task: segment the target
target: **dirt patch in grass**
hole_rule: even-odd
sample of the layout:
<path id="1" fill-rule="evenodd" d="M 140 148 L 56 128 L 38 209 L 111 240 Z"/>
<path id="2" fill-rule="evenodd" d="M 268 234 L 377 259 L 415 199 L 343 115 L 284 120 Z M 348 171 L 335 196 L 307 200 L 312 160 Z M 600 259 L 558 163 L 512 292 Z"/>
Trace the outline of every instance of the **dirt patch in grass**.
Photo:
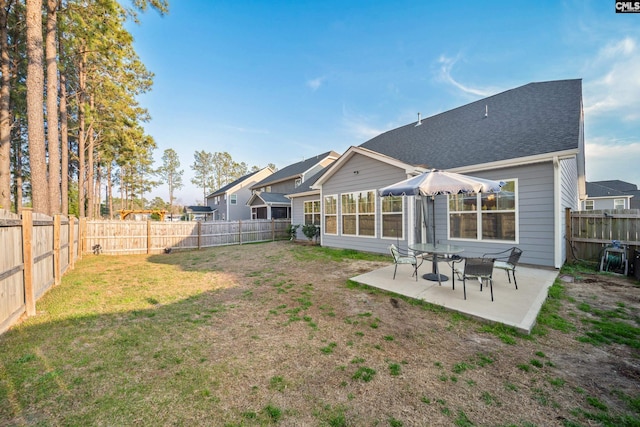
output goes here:
<path id="1" fill-rule="evenodd" d="M 640 289 L 638 283 L 615 275 L 580 274 L 572 282 L 558 285 L 552 308 L 544 315 L 564 321 L 556 330 L 554 321 L 542 321 L 531 336 L 522 336 L 506 328 L 494 328 L 437 307 L 350 283 L 347 279 L 390 263 L 383 257 L 361 259 L 348 251 L 328 251 L 314 246 L 277 242 L 144 257 L 87 257 L 59 286 L 43 298 L 41 314 L 0 337 L 0 425 L 60 424 L 99 425 L 195 425 L 370 426 L 481 425 L 500 426 L 638 425 L 640 405 L 639 328 Z"/>

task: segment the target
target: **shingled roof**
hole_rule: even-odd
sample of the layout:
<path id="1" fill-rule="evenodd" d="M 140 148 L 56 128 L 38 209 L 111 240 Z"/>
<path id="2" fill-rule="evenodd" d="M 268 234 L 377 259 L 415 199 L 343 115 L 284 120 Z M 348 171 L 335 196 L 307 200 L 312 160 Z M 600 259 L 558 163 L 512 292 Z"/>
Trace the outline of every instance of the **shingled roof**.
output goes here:
<path id="1" fill-rule="evenodd" d="M 256 188 L 263 187 L 267 185 L 301 176 L 325 158 L 330 157 L 338 158 L 340 155 L 334 151 L 330 151 L 325 153 L 317 155 L 293 164 L 279 170 L 267 177 L 263 180 L 253 185 L 251 188 Z"/>
<path id="2" fill-rule="evenodd" d="M 218 195 L 222 195 L 226 193 L 227 191 L 228 190 L 234 187 L 240 183 L 248 179 L 259 172 L 263 170 L 261 168 L 260 170 L 254 171 L 247 174 L 226 185 L 215 191 L 207 196 L 207 198 L 210 198 Z"/>
<path id="3" fill-rule="evenodd" d="M 389 131 L 373 138 L 360 146 L 412 165 L 443 169 L 448 169 L 579 149 L 582 107 L 582 79 L 532 83 L 497 94 L 483 99 L 421 120 Z"/>

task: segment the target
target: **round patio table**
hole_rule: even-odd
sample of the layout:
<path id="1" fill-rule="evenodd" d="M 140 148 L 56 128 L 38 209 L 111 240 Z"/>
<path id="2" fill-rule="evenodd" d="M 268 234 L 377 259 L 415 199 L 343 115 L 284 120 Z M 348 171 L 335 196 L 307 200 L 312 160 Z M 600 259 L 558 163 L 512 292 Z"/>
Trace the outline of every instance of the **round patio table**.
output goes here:
<path id="1" fill-rule="evenodd" d="M 432 254 L 432 272 L 423 275 L 423 279 L 440 282 L 449 280 L 448 276 L 439 273 L 438 268 L 438 257 L 442 255 L 449 255 L 458 254 L 464 251 L 464 248 L 460 246 L 448 244 L 417 243 L 407 246 L 414 251 L 423 254 Z"/>

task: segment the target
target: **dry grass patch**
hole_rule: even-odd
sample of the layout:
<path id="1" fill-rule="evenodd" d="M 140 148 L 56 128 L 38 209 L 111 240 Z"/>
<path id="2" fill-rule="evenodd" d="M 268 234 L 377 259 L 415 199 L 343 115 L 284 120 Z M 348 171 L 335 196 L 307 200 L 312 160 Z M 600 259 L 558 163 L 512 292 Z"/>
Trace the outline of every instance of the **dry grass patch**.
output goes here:
<path id="1" fill-rule="evenodd" d="M 39 313 L 0 337 L 0 421 L 8 425 L 213 425 L 232 426 L 273 425 L 363 426 L 484 425 L 638 425 L 637 376 L 638 349 L 632 345 L 581 342 L 592 324 L 581 319 L 604 311 L 607 303 L 599 299 L 586 313 L 580 284 L 566 285 L 551 311 L 574 327 L 567 331 L 556 330 L 550 322 L 531 337 L 523 337 L 500 328 L 489 327 L 442 309 L 350 283 L 348 278 L 389 263 L 387 258 L 281 242 L 151 256 L 88 257 L 39 303 Z M 637 326 L 638 286 L 622 280 L 626 292 L 636 297 L 613 308 L 624 311 L 627 324 Z"/>

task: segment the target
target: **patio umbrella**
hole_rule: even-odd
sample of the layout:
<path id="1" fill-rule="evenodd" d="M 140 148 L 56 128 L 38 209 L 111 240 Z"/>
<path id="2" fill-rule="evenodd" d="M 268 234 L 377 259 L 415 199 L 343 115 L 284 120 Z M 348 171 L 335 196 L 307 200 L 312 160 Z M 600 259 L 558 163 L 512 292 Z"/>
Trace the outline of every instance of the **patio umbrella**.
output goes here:
<path id="1" fill-rule="evenodd" d="M 432 213 L 431 217 L 432 227 L 432 242 L 435 246 L 435 209 L 433 201 L 436 195 L 443 194 L 475 193 L 486 192 L 498 192 L 505 182 L 484 179 L 441 170 L 434 169 L 425 172 L 420 175 L 407 179 L 383 188 L 379 190 L 379 196 L 430 196 L 432 199 Z M 425 209 L 423 200 L 423 211 Z"/>

